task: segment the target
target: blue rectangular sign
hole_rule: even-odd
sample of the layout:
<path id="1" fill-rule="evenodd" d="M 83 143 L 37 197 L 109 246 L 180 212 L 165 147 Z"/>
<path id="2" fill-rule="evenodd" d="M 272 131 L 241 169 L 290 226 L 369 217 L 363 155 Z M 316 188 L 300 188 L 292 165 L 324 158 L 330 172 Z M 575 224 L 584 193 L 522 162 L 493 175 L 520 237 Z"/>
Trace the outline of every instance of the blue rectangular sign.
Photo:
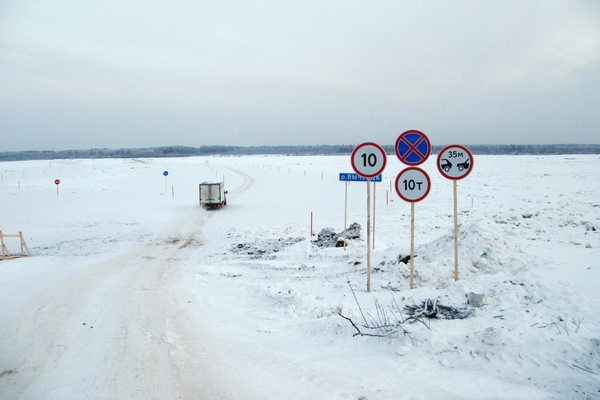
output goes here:
<path id="1" fill-rule="evenodd" d="M 339 180 L 342 181 L 362 181 L 366 182 L 367 180 L 368 179 L 356 173 L 340 173 L 339 176 Z M 382 182 L 382 174 L 377 175 L 377 176 L 370 178 L 372 182 Z"/>

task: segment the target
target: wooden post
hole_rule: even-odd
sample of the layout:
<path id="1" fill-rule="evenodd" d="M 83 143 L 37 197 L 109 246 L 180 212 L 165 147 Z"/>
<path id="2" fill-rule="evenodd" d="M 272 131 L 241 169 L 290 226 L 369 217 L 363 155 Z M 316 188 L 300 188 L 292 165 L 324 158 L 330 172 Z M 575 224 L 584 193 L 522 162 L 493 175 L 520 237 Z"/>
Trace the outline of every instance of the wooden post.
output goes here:
<path id="1" fill-rule="evenodd" d="M 455 281 L 459 280 L 459 266 L 458 243 L 458 217 L 457 194 L 457 182 L 455 179 L 453 182 L 454 212 L 454 249 L 455 255 L 454 259 L 455 263 L 454 277 Z"/>
<path id="2" fill-rule="evenodd" d="M 348 198 L 348 181 L 346 181 L 345 184 L 345 202 L 344 221 L 344 250 L 346 251 L 347 231 L 347 218 Z"/>
<path id="3" fill-rule="evenodd" d="M 411 251 L 410 262 L 410 289 L 413 289 L 414 285 L 414 233 L 415 229 L 414 222 L 414 217 L 415 211 L 414 202 L 411 202 L 411 246 L 410 253 Z"/>
<path id="4" fill-rule="evenodd" d="M 4 237 L 3 232 L 1 226 L 0 228 L 0 237 L 1 251 L 1 255 L 0 259 L 10 259 L 10 255 L 6 246 L 4 242 Z"/>
<path id="5" fill-rule="evenodd" d="M 310 212 L 310 239 L 308 240 L 311 240 L 313 235 L 313 212 Z"/>
<path id="6" fill-rule="evenodd" d="M 19 234 L 21 242 L 21 255 L 23 256 L 25 255 L 24 250 L 26 251 L 29 256 L 31 256 L 31 254 L 30 250 L 27 245 L 24 239 L 22 232 L 19 232 Z"/>
<path id="7" fill-rule="evenodd" d="M 371 209 L 370 200 L 370 178 L 367 178 L 367 238 L 367 292 L 371 292 L 371 227 L 370 216 L 371 212 L 370 207 Z"/>
<path id="8" fill-rule="evenodd" d="M 375 249 L 375 245 L 376 227 L 376 182 L 373 182 L 373 228 L 372 226 L 373 231 L 372 244 L 372 248 Z"/>

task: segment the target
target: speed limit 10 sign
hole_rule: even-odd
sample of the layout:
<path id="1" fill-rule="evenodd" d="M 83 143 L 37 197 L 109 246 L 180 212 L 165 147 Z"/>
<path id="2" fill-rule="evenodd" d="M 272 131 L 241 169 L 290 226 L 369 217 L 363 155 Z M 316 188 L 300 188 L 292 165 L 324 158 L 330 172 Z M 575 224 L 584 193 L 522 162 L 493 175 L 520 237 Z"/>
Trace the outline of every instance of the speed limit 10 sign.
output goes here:
<path id="1" fill-rule="evenodd" d="M 368 142 L 359 145 L 355 148 L 351 156 L 351 163 L 354 170 L 360 175 L 366 178 L 372 178 L 380 174 L 385 168 L 387 160 L 385 152 L 382 147 L 374 143 Z"/>
<path id="2" fill-rule="evenodd" d="M 424 170 L 416 167 L 409 167 L 399 173 L 396 179 L 396 190 L 399 196 L 404 200 L 408 202 L 418 202 L 424 199 L 430 191 L 431 183 L 429 176 Z"/>

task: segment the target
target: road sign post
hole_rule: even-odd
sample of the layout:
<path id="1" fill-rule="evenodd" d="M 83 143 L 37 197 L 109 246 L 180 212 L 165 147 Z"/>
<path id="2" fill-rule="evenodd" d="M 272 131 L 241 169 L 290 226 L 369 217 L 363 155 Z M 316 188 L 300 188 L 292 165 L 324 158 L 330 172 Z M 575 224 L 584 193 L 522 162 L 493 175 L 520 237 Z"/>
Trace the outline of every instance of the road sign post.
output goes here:
<path id="1" fill-rule="evenodd" d="M 165 170 L 163 173 L 163 174 L 165 178 L 165 196 L 167 196 L 168 185 L 167 182 L 168 171 Z"/>
<path id="2" fill-rule="evenodd" d="M 60 181 L 61 180 L 57 179 L 53 182 L 56 184 L 57 192 L 57 196 L 59 196 L 59 187 Z"/>
<path id="3" fill-rule="evenodd" d="M 414 167 L 425 162 L 429 156 L 431 151 L 431 145 L 427 136 L 421 132 L 416 130 L 409 130 L 401 134 L 397 139 L 395 145 L 395 152 L 400 161 L 410 167 L 400 172 L 396 179 L 395 185 L 397 194 L 404 200 L 411 203 L 411 223 L 410 288 L 414 288 L 414 237 L 415 225 L 414 221 L 415 211 L 414 203 L 420 201 L 426 197 L 430 191 L 431 183 L 429 177 L 426 172 L 419 168 Z"/>
<path id="4" fill-rule="evenodd" d="M 385 168 L 387 161 L 387 157 L 385 152 L 381 146 L 371 142 L 367 142 L 357 146 L 354 150 L 351 156 L 351 163 L 354 170 L 360 175 L 367 178 L 367 264 L 367 291 L 370 292 L 371 258 L 371 217 L 370 180 L 380 174 Z"/>
<path id="5" fill-rule="evenodd" d="M 472 171 L 473 165 L 473 157 L 471 153 L 466 147 L 458 145 L 451 145 L 442 149 L 438 155 L 437 160 L 437 166 L 440 173 L 445 177 L 453 181 L 453 195 L 454 227 L 454 250 L 455 254 L 454 259 L 455 263 L 454 274 L 455 281 L 459 280 L 459 265 L 458 242 L 458 212 L 457 197 L 458 199 L 457 181 L 464 178 Z"/>
<path id="6" fill-rule="evenodd" d="M 373 182 L 374 189 L 376 182 L 382 182 L 382 173 L 372 178 L 366 178 L 362 176 L 357 173 L 339 173 L 339 180 L 345 182 L 345 196 L 344 219 L 344 250 L 346 250 L 346 242 L 347 234 L 346 236 L 347 224 L 348 186 L 349 182 L 365 182 L 369 179 Z M 375 205 L 373 208 L 373 212 L 375 215 Z M 375 227 L 372 232 L 375 233 Z M 375 219 L 373 224 L 375 226 Z"/>
<path id="7" fill-rule="evenodd" d="M 411 253 L 410 258 L 410 289 L 414 289 L 414 239 L 415 225 L 414 221 L 415 211 L 414 203 L 422 200 L 428 195 L 431 185 L 430 179 L 427 173 L 421 169 L 416 167 L 409 167 L 400 172 L 396 179 L 396 190 L 399 196 L 404 200 L 411 203 L 411 244 L 410 248 Z"/>

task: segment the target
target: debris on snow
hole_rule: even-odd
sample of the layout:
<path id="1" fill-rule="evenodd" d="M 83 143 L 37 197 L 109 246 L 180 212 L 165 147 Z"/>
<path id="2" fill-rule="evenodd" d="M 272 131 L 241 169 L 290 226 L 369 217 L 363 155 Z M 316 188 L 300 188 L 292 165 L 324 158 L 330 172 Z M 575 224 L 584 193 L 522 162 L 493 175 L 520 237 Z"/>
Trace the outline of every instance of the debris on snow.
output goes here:
<path id="1" fill-rule="evenodd" d="M 317 240 L 310 242 L 319 247 L 344 247 L 344 232 L 337 233 L 331 228 L 324 228 L 319 232 Z M 353 222 L 346 230 L 346 239 L 360 239 L 361 226 L 358 222 Z"/>
<path id="2" fill-rule="evenodd" d="M 273 253 L 276 253 L 306 239 L 302 237 L 289 237 L 287 238 L 282 238 L 270 240 L 257 240 L 251 243 L 242 243 L 232 244 L 231 252 L 238 254 L 246 254 L 252 256 L 252 258 L 260 258 Z"/>
<path id="3" fill-rule="evenodd" d="M 470 312 L 466 310 L 444 305 L 438 304 L 438 300 L 426 299 L 421 304 L 407 305 L 404 308 L 408 315 L 412 318 L 446 319 L 462 319 L 467 318 L 470 314 Z"/>
<path id="4" fill-rule="evenodd" d="M 467 295 L 468 299 L 468 304 L 474 307 L 480 307 L 484 305 L 489 304 L 489 297 L 485 294 L 477 294 L 473 292 L 469 292 Z"/>

